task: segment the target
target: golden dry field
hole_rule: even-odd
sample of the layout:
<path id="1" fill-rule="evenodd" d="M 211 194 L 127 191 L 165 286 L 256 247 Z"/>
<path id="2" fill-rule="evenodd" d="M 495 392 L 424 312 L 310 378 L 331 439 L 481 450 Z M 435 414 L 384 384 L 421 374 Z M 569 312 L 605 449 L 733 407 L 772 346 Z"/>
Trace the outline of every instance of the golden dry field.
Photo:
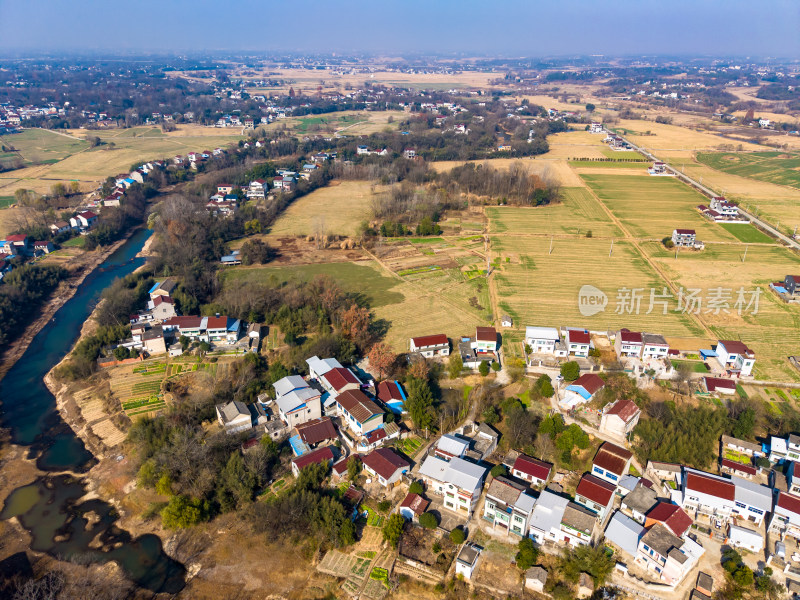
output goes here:
<path id="1" fill-rule="evenodd" d="M 302 197 L 290 204 L 270 229 L 270 235 L 275 236 L 337 235 L 348 236 L 354 235 L 362 221 L 371 219 L 371 201 L 374 196 L 385 192 L 388 186 L 373 186 L 370 182 L 360 181 L 333 181 L 328 185 Z"/>

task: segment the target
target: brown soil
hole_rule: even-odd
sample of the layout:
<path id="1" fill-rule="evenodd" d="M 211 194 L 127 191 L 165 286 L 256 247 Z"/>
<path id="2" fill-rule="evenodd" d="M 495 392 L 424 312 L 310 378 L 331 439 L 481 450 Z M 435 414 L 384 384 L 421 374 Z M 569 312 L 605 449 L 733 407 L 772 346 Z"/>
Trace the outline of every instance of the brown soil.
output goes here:
<path id="1" fill-rule="evenodd" d="M 348 262 L 362 260 L 367 256 L 358 248 L 346 250 L 340 249 L 318 249 L 315 243 L 302 238 L 292 237 L 269 238 L 269 244 L 277 249 L 278 257 L 269 264 L 282 266 L 338 262 Z"/>

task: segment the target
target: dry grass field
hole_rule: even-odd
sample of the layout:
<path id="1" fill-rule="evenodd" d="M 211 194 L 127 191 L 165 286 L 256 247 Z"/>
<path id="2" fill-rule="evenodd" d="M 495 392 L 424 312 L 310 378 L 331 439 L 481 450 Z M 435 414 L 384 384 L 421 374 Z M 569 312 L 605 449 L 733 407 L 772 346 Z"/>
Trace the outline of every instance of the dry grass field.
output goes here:
<path id="1" fill-rule="evenodd" d="M 258 127 L 269 132 L 274 131 L 285 131 L 297 135 L 316 134 L 367 135 L 389 129 L 394 130 L 398 128 L 400 121 L 408 117 L 404 111 L 373 111 L 367 112 L 343 111 L 329 114 L 285 118 Z"/>
<path id="2" fill-rule="evenodd" d="M 471 161 L 477 164 L 485 164 L 495 169 L 506 170 L 513 164 L 523 165 L 529 172 L 545 179 L 554 181 L 563 186 L 580 186 L 584 184 L 564 159 L 550 159 L 539 157 L 529 157 L 527 158 L 498 158 L 479 161 Z M 429 164 L 432 168 L 439 172 L 444 172 L 461 165 L 468 161 L 437 161 Z"/>
<path id="3" fill-rule="evenodd" d="M 364 181 L 335 181 L 325 187 L 318 189 L 292 203 L 284 212 L 270 229 L 270 236 L 303 235 L 338 235 L 349 236 L 354 235 L 361 222 L 370 219 L 370 204 L 373 197 L 385 191 L 385 186 L 376 186 Z"/>
<path id="4" fill-rule="evenodd" d="M 620 120 L 615 128 L 633 143 L 641 146 L 660 156 L 673 159 L 683 157 L 690 159 L 696 151 L 711 151 L 724 150 L 732 145 L 738 147 L 740 143 L 743 151 L 751 151 L 766 150 L 763 146 L 747 142 L 735 142 L 710 132 L 674 125 L 657 123 L 653 121 L 627 120 Z M 644 135 L 649 131 L 651 135 Z"/>
<path id="5" fill-rule="evenodd" d="M 32 166 L 0 174 L 0 197 L 13 195 L 17 188 L 31 189 L 40 193 L 47 193 L 56 182 L 80 181 L 83 191 L 89 191 L 106 178 L 129 169 L 131 165 L 140 161 L 171 157 L 176 154 L 185 154 L 190 151 L 200 151 L 230 144 L 241 138 L 241 130 L 229 130 L 196 126 L 181 126 L 177 131 L 164 134 L 158 129 L 147 127 L 101 131 L 73 131 L 74 136 L 37 130 L 37 135 L 22 142 L 13 142 L 23 155 L 47 156 L 47 148 L 52 146 L 61 158 L 52 164 Z M 99 136 L 103 141 L 115 143 L 113 149 L 106 145 L 92 148 L 83 140 L 87 136 Z"/>

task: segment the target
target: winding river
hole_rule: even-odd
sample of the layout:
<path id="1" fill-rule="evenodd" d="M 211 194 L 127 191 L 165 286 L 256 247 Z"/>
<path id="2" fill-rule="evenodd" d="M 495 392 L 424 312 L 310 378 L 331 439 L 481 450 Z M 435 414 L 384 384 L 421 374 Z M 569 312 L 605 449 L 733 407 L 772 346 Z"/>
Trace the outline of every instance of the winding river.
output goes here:
<path id="1" fill-rule="evenodd" d="M 2 425 L 9 429 L 13 443 L 27 447 L 29 458 L 35 459 L 39 469 L 52 473 L 16 490 L 9 495 L 0 517 L 4 519 L 16 516 L 32 537 L 31 549 L 82 563 L 116 561 L 131 580 L 141 587 L 157 592 L 177 593 L 184 585 L 185 567 L 166 555 L 157 535 L 145 535 L 135 538 L 115 525 L 117 515 L 114 506 L 100 500 L 80 500 L 86 493 L 85 483 L 80 476 L 55 474 L 66 471 L 78 474 L 86 473 L 95 463 L 95 459 L 57 412 L 55 398 L 44 384 L 43 378 L 70 350 L 104 290 L 117 278 L 126 276 L 143 264 L 145 259 L 136 257 L 151 232 L 142 229 L 136 233 L 84 280 L 73 297 L 58 310 L 52 320 L 34 338 L 24 354 L 0 382 L 0 397 L 2 401 Z"/>

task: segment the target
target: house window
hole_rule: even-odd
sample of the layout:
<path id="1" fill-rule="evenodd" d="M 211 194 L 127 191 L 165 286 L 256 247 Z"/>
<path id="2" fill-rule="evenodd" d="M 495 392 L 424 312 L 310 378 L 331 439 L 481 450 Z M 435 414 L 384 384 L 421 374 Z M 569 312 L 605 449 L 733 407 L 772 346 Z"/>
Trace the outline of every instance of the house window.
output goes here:
<path id="1" fill-rule="evenodd" d="M 736 501 L 735 504 L 737 507 L 742 508 L 746 508 L 746 505 L 743 503 Z"/>
<path id="2" fill-rule="evenodd" d="M 606 476 L 610 479 L 614 481 L 617 481 L 618 477 L 617 476 L 610 473 L 606 473 Z"/>

